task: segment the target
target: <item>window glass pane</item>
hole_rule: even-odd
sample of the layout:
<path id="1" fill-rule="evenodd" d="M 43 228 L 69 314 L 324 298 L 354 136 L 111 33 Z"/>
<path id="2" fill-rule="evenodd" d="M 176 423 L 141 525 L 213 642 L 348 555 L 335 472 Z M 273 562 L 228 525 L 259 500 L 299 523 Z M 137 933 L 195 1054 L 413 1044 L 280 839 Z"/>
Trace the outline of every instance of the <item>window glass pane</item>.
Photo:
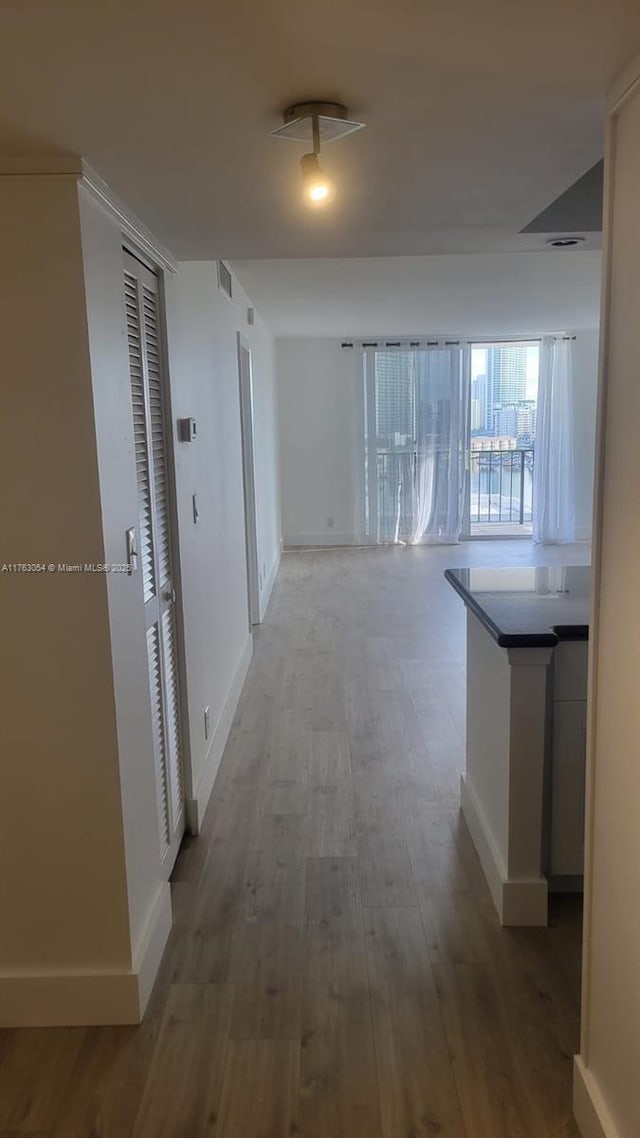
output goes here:
<path id="1" fill-rule="evenodd" d="M 521 342 L 473 344 L 471 353 L 470 440 L 470 526 L 472 535 L 488 535 L 492 532 L 530 532 L 532 524 L 532 493 L 535 444 L 539 363 L 539 342 Z"/>
<path id="2" fill-rule="evenodd" d="M 537 397 L 539 357 L 539 344 L 526 343 L 473 345 L 471 369 L 471 439 L 490 440 L 496 449 L 507 449 L 510 439 L 514 445 L 521 443 L 531 444 L 535 438 L 535 421 Z M 502 447 L 493 443 L 496 439 L 505 440 Z"/>

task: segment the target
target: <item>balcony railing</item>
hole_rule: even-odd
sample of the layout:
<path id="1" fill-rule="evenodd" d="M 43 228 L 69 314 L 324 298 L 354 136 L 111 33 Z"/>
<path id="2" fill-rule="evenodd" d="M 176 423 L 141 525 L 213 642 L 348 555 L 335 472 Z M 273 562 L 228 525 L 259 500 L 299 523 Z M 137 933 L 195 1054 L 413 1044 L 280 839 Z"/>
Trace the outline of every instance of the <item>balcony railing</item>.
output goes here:
<path id="1" fill-rule="evenodd" d="M 529 447 L 510 450 L 487 450 L 471 449 L 469 479 L 469 521 L 472 534 L 513 533 L 530 531 L 532 522 L 532 500 L 534 449 Z M 393 451 L 378 451 L 376 455 L 377 515 L 375 526 L 377 539 L 384 541 L 407 540 L 412 534 L 417 470 L 417 454 L 413 448 Z M 436 468 L 439 485 L 446 483 L 449 458 L 448 451 L 436 455 L 437 468 L 443 462 L 442 472 Z"/>
<path id="2" fill-rule="evenodd" d="M 470 450 L 470 520 L 473 531 L 474 526 L 532 527 L 532 513 L 534 448 L 516 448 L 512 450 Z"/>

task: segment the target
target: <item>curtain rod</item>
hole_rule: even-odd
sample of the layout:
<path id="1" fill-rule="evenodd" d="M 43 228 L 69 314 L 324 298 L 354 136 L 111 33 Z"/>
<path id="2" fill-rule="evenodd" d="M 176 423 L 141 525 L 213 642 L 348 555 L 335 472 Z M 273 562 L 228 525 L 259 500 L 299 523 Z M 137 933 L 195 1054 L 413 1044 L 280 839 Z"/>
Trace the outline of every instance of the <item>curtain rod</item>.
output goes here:
<path id="1" fill-rule="evenodd" d="M 394 341 L 344 341 L 340 344 L 342 348 L 352 348 L 358 344 L 363 348 L 418 348 L 424 346 L 437 346 L 441 344 L 445 346 L 459 346 L 461 341 L 457 340 L 424 339 L 416 340 L 403 340 Z"/>
<path id="2" fill-rule="evenodd" d="M 363 349 L 370 348 L 415 348 L 437 346 L 441 343 L 445 346 L 460 346 L 461 340 L 451 340 L 427 339 L 425 340 L 371 341 L 341 341 L 341 348 L 354 348 L 358 343 Z M 526 336 L 522 337 L 496 337 L 485 339 L 479 338 L 468 340 L 468 346 L 489 344 L 528 343 L 540 343 L 546 337 L 540 336 Z M 574 335 L 563 335 L 549 333 L 550 338 L 565 341 L 574 341 L 578 338 Z"/>
<path id="3" fill-rule="evenodd" d="M 479 344 L 497 344 L 540 343 L 545 338 L 549 338 L 558 340 L 575 341 L 578 337 L 574 334 L 549 333 L 542 336 L 497 337 L 483 338 L 472 338 L 468 341 L 470 345 Z"/>

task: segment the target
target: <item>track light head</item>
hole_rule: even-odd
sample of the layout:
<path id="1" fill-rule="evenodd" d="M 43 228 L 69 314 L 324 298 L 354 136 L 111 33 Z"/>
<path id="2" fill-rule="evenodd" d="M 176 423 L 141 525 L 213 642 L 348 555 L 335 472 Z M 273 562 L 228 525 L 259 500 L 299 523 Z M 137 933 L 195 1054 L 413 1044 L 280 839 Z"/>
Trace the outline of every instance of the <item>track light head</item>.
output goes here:
<path id="1" fill-rule="evenodd" d="M 300 162 L 303 176 L 303 194 L 306 204 L 313 207 L 323 206 L 331 201 L 335 193 L 334 185 L 325 173 L 320 165 L 318 155 L 314 153 L 308 153 L 303 156 Z"/>

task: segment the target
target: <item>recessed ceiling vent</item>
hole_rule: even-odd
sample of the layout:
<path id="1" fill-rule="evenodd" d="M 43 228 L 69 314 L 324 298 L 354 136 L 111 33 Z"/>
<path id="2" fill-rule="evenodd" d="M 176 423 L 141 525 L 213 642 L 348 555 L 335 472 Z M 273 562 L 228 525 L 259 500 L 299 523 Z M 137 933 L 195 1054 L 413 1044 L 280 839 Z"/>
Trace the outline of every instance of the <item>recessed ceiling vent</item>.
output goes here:
<path id="1" fill-rule="evenodd" d="M 284 125 L 270 132 L 274 137 L 304 143 L 309 146 L 314 145 L 314 119 L 317 123 L 320 143 L 325 146 L 332 142 L 364 128 L 366 124 L 362 122 L 348 119 L 346 107 L 339 103 L 312 101 L 294 104 L 283 112 Z"/>
<path id="2" fill-rule="evenodd" d="M 585 238 L 581 236 L 575 236 L 570 236 L 547 238 L 546 244 L 554 248 L 568 248 L 577 246 L 585 243 Z"/>

